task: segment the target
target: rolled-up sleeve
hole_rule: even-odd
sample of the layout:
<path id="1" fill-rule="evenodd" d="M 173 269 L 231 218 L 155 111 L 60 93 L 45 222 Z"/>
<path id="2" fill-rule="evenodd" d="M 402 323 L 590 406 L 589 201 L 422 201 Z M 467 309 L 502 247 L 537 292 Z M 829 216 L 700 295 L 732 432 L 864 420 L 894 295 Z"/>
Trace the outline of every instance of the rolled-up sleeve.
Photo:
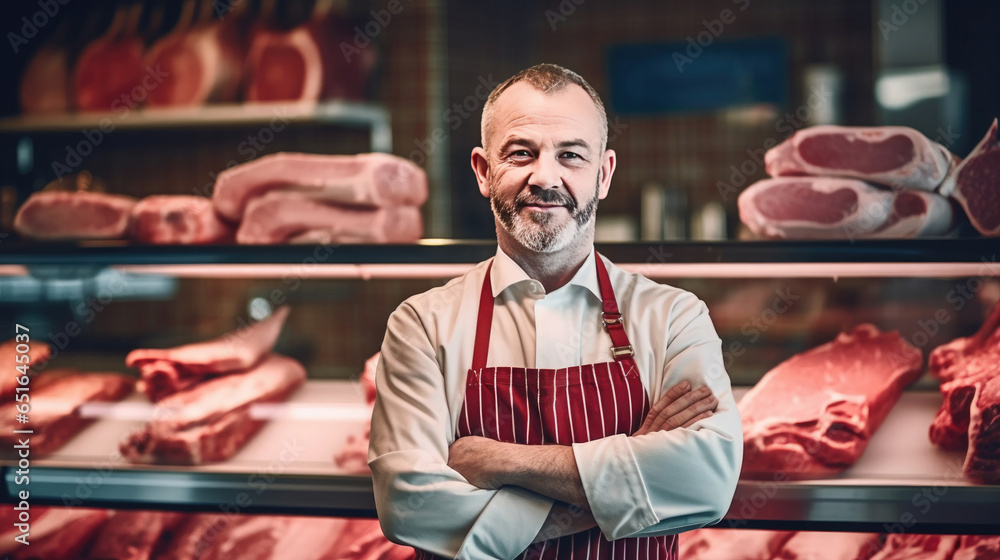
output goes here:
<path id="1" fill-rule="evenodd" d="M 472 485 L 447 465 L 449 446 L 455 439 L 441 367 L 435 355 L 434 346 L 414 309 L 405 302 L 390 316 L 376 374 L 377 395 L 372 416 L 369 464 L 372 472 L 376 505 L 383 532 L 392 541 L 413 546 L 439 555 L 458 558 L 513 558 L 527 548 L 543 524 L 554 502 L 548 497 L 517 487 L 504 487 L 499 490 L 483 490 Z"/>
<path id="2" fill-rule="evenodd" d="M 727 512 L 736 488 L 742 461 L 742 427 L 730 383 L 724 368 L 720 341 L 703 302 L 693 298 L 674 309 L 678 313 L 672 318 L 662 374 L 651 376 L 660 382 L 649 391 L 651 404 L 671 386 L 686 379 L 695 387 L 707 385 L 720 401 L 714 415 L 688 427 L 631 437 L 621 435 L 573 445 L 574 454 L 588 500 L 597 523 L 608 539 L 677 533 L 719 522 Z"/>

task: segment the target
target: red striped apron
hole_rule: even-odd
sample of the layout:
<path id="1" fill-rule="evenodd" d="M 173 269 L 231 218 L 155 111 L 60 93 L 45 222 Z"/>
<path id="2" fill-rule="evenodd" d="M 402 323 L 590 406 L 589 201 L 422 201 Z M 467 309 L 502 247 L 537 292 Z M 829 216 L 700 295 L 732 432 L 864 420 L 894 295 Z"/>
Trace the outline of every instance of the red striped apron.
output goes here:
<path id="1" fill-rule="evenodd" d="M 633 351 L 626 335 L 605 265 L 595 251 L 598 281 L 603 302 L 602 321 L 613 343 L 612 352 L 615 361 L 556 369 L 505 367 L 486 367 L 494 302 L 488 266 L 481 294 L 472 367 L 468 373 L 465 401 L 459 419 L 457 437 L 475 435 L 509 443 L 569 445 L 619 434 L 630 434 L 640 427 L 648 411 L 649 403 L 633 357 Z M 676 535 L 656 537 L 629 538 L 608 542 L 598 527 L 586 531 L 531 545 L 519 558 L 526 559 L 593 559 L 639 559 L 678 560 Z M 431 559 L 437 557 L 418 550 L 417 559 Z"/>

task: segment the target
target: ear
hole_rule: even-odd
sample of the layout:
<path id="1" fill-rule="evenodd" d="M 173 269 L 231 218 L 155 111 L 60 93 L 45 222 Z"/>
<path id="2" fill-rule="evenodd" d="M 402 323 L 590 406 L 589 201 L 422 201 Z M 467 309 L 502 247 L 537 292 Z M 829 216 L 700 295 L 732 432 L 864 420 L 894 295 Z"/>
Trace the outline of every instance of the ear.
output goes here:
<path id="1" fill-rule="evenodd" d="M 490 175 L 487 154 L 485 150 L 481 147 L 477 147 L 472 150 L 471 159 L 471 164 L 472 168 L 475 173 L 481 194 L 485 197 L 489 197 Z"/>
<path id="2" fill-rule="evenodd" d="M 613 174 L 616 168 L 617 161 L 615 151 L 608 148 L 602 156 L 601 173 L 599 183 L 599 198 L 603 200 L 608 194 Z"/>

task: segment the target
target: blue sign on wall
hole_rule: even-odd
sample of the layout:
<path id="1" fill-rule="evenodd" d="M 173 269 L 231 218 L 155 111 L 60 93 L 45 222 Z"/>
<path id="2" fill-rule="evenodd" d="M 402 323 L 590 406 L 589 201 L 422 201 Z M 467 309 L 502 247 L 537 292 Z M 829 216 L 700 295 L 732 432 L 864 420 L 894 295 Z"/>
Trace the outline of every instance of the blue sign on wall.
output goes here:
<path id="1" fill-rule="evenodd" d="M 778 38 L 762 38 L 713 41 L 704 47 L 691 38 L 687 42 L 619 45 L 610 48 L 608 62 L 611 105 L 615 112 L 623 114 L 640 114 L 708 111 L 749 104 L 770 103 L 782 108 L 787 104 L 788 88 L 788 49 L 785 40 Z"/>

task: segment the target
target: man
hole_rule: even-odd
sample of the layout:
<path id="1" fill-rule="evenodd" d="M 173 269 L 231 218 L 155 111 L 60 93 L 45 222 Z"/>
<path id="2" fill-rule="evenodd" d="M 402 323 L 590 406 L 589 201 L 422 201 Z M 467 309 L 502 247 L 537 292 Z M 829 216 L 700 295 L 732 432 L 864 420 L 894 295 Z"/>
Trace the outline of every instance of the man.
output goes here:
<path id="1" fill-rule="evenodd" d="M 703 303 L 691 294 L 621 270 L 593 251 L 597 202 L 607 196 L 616 163 L 615 151 L 607 149 L 607 118 L 600 98 L 581 76 L 563 68 L 546 64 L 526 69 L 495 88 L 484 106 L 481 148 L 473 149 L 472 162 L 481 193 L 491 199 L 499 244 L 496 256 L 443 287 L 407 299 L 390 317 L 377 371 L 377 397 L 372 419 L 369 458 L 380 522 L 389 539 L 416 547 L 420 557 L 493 558 L 677 558 L 676 533 L 719 521 L 729 507 L 740 469 L 743 448 L 740 421 L 722 361 L 721 344 Z"/>

